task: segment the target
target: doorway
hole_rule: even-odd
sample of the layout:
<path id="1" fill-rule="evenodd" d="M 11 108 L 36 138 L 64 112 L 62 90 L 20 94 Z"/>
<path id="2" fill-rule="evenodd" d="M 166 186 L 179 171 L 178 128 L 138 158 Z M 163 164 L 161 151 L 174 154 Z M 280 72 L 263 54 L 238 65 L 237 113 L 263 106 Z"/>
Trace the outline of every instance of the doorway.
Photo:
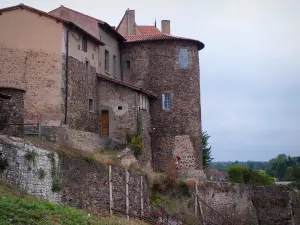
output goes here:
<path id="1" fill-rule="evenodd" d="M 101 135 L 104 136 L 109 136 L 109 112 L 107 111 L 102 111 L 101 113 L 102 123 L 101 132 L 102 130 Z"/>

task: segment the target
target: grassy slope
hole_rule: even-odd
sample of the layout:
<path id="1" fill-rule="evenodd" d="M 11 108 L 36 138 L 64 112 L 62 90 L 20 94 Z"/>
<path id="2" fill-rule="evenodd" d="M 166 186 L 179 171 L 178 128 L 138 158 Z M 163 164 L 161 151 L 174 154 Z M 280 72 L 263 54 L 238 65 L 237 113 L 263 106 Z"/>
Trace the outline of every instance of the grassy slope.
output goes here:
<path id="1" fill-rule="evenodd" d="M 144 225 L 146 224 L 139 221 L 130 221 L 114 217 L 104 218 L 100 220 L 93 216 L 89 216 L 88 212 L 78 210 L 61 205 L 56 205 L 52 203 L 46 201 L 42 201 L 35 198 L 27 195 L 21 191 L 16 189 L 9 185 L 0 181 L 0 225 L 17 224 L 44 224 L 42 225 L 59 224 L 82 225 L 87 224 L 94 225 L 98 224 L 105 225 L 116 225 L 120 224 L 127 225 Z"/>

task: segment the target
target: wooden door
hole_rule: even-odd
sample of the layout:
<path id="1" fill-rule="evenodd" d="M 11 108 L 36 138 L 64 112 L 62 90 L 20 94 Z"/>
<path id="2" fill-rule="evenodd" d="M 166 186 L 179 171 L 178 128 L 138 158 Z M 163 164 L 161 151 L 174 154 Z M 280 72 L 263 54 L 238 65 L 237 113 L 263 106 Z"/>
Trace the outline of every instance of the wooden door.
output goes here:
<path id="1" fill-rule="evenodd" d="M 102 114 L 102 136 L 109 136 L 109 112 L 107 111 L 102 111 L 101 116 Z"/>

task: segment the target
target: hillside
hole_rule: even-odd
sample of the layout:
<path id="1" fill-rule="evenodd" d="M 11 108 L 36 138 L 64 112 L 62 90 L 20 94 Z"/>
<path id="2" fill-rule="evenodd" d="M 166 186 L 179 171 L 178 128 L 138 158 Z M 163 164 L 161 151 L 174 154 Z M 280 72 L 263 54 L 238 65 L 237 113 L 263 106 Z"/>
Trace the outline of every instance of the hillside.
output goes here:
<path id="1" fill-rule="evenodd" d="M 41 224 L 45 225 L 56 224 L 65 224 L 74 225 L 78 224 L 82 225 L 86 224 L 93 225 L 116 225 L 120 224 L 127 225 L 147 225 L 139 221 L 122 219 L 114 217 L 101 218 L 101 220 L 94 216 L 92 216 L 87 212 L 68 207 L 61 205 L 56 205 L 52 203 L 45 201 L 38 200 L 37 198 L 28 195 L 14 187 L 5 183 L 0 180 L 0 224 L 4 225 L 13 224 Z"/>

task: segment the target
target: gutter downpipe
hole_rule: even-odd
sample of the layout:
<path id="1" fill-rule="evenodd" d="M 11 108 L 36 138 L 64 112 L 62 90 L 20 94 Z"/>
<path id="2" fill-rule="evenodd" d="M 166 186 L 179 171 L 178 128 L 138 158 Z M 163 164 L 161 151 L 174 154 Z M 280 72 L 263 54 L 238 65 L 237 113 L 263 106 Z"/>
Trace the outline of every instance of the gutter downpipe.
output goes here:
<path id="1" fill-rule="evenodd" d="M 69 51 L 68 45 L 69 39 L 69 35 L 70 27 L 67 31 L 66 46 L 66 74 L 65 72 L 66 78 L 66 91 L 65 95 L 66 93 L 65 100 L 65 117 L 64 124 L 67 125 L 67 120 L 68 104 L 68 54 L 69 56 L 68 49 Z"/>

